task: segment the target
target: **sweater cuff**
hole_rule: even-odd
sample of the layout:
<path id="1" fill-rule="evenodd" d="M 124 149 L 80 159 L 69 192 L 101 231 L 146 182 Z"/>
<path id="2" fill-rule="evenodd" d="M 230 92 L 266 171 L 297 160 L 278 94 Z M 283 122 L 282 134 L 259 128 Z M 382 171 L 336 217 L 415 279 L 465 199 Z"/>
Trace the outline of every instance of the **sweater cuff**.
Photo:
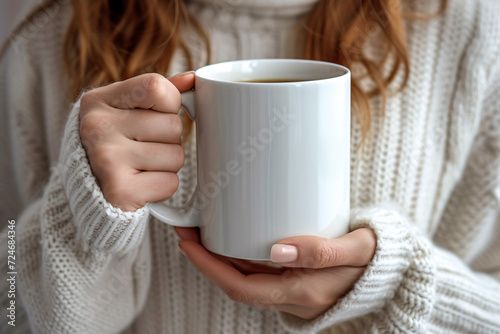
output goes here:
<path id="1" fill-rule="evenodd" d="M 138 246 L 143 239 L 149 217 L 149 210 L 146 206 L 134 212 L 125 212 L 118 208 L 113 207 L 105 198 L 93 174 L 84 148 L 81 141 L 79 113 L 81 96 L 71 110 L 65 130 L 60 155 L 59 167 L 61 170 L 63 186 L 77 227 L 77 237 L 81 242 L 84 250 L 96 250 L 111 253 L 125 253 Z"/>
<path id="2" fill-rule="evenodd" d="M 281 319 L 288 331 L 298 333 L 306 333 L 315 332 L 353 319 L 372 314 L 377 320 L 372 319 L 370 323 L 374 326 L 379 326 L 381 322 L 392 322 L 390 327 L 394 327 L 394 322 L 407 321 L 414 326 L 418 326 L 419 318 L 426 318 L 430 316 L 431 301 L 433 294 L 433 275 L 434 269 L 432 265 L 430 247 L 425 241 L 416 236 L 417 232 L 405 217 L 401 215 L 395 209 L 373 208 L 352 209 L 351 214 L 350 230 L 366 227 L 373 229 L 377 236 L 377 246 L 375 255 L 363 274 L 349 293 L 323 314 L 312 320 L 305 320 L 287 313 L 281 313 Z M 380 312 L 384 314 L 380 316 L 374 314 Z M 376 332 L 377 328 L 371 328 Z"/>

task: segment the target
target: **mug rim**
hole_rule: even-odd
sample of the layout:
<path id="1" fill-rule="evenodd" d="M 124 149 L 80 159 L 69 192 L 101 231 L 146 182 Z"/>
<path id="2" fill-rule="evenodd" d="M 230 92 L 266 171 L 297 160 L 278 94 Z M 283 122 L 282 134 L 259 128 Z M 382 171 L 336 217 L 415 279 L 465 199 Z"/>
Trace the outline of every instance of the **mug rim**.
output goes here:
<path id="1" fill-rule="evenodd" d="M 282 85 L 313 84 L 320 82 L 335 80 L 339 80 L 348 76 L 350 76 L 350 70 L 346 67 L 342 65 L 324 61 L 302 59 L 284 58 L 262 58 L 260 59 L 250 59 L 226 61 L 206 65 L 198 69 L 194 72 L 196 77 L 205 81 L 222 84 L 241 85 Z M 309 64 L 321 65 L 327 67 L 339 69 L 344 72 L 339 75 L 325 78 L 309 79 L 302 81 L 270 82 L 246 82 L 215 78 L 211 75 L 214 69 L 223 65 L 250 63 L 252 62 L 267 63 L 286 63 Z M 205 72 L 212 70 L 211 72 L 205 73 Z"/>

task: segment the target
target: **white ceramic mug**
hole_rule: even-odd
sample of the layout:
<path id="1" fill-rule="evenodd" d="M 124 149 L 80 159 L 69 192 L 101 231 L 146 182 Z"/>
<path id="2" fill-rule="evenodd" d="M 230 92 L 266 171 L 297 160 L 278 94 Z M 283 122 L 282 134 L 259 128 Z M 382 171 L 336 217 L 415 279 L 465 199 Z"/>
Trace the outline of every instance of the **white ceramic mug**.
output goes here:
<path id="1" fill-rule="evenodd" d="M 189 202 L 183 208 L 173 208 L 161 203 L 148 203 L 152 215 L 164 222 L 176 226 L 199 227 L 202 244 L 210 251 L 230 257 L 257 260 L 269 260 L 271 246 L 280 239 L 301 235 L 314 235 L 329 238 L 338 237 L 348 232 L 350 201 L 350 71 L 342 66 L 326 62 L 286 59 L 264 59 L 226 62 L 202 67 L 195 72 L 195 90 L 183 93 L 182 102 L 192 119 L 196 121 L 198 181 L 196 190 Z M 261 79 L 292 79 L 298 81 L 271 83 L 240 82 Z"/>

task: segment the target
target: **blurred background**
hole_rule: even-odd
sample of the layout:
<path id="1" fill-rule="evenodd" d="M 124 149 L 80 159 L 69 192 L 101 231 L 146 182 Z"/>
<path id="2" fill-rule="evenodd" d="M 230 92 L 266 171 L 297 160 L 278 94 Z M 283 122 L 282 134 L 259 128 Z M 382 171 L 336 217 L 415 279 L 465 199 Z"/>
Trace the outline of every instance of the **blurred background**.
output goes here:
<path id="1" fill-rule="evenodd" d="M 42 0 L 0 0 L 0 45 L 2 45 L 7 37 L 9 33 L 14 27 L 33 6 Z"/>

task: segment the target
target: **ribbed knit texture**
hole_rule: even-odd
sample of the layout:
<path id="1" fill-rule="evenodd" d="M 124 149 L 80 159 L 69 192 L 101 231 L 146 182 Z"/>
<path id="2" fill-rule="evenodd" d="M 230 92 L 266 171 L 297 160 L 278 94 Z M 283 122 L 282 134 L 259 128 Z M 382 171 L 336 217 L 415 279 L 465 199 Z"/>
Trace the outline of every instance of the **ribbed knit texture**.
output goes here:
<path id="1" fill-rule="evenodd" d="M 22 299 L 24 309 L 18 308 L 18 327 L 8 327 L 4 314 L 0 319 L 0 333 L 26 333 L 27 318 L 36 333 L 286 333 L 290 332 L 369 333 L 500 333 L 500 21 L 499 1 L 450 0 L 446 15 L 430 20 L 407 21 L 406 26 L 411 62 L 411 77 L 405 90 L 389 99 L 384 113 L 379 98 L 372 99 L 372 132 L 363 150 L 357 150 L 362 137 L 358 123 L 352 125 L 351 201 L 351 229 L 371 227 L 377 235 L 376 255 L 352 290 L 322 315 L 310 322 L 291 315 L 234 302 L 202 275 L 180 254 L 174 229 L 150 217 L 147 207 L 128 214 L 107 203 L 93 175 L 79 136 L 79 101 L 72 105 L 65 99 L 61 47 L 72 8 L 57 3 L 49 10 L 50 20 L 33 22 L 14 42 L 0 67 L 0 143 L 2 187 L 0 191 L 0 224 L 16 217 L 17 235 L 18 306 Z M 301 56 L 300 37 L 293 35 L 315 1 L 304 0 L 277 7 L 268 2 L 221 0 L 211 2 L 198 0 L 188 3 L 189 11 L 197 17 L 211 38 L 214 62 L 234 59 Z M 186 164 L 179 173 L 180 187 L 169 203 L 181 206 L 193 191 L 196 180 L 195 137 L 186 145 Z M 195 66 L 202 66 L 207 58 L 199 38 L 188 28 L 184 35 L 194 57 Z M 177 52 L 168 75 L 186 70 L 186 60 Z M 433 12 L 435 1 L 423 0 L 415 10 Z M 0 306 L 6 310 L 5 279 L 0 280 Z M 5 234 L 1 235 L 0 254 L 6 254 Z M 377 56 L 376 43 L 366 50 Z M 0 261 L 0 270 L 6 273 L 6 261 Z"/>

